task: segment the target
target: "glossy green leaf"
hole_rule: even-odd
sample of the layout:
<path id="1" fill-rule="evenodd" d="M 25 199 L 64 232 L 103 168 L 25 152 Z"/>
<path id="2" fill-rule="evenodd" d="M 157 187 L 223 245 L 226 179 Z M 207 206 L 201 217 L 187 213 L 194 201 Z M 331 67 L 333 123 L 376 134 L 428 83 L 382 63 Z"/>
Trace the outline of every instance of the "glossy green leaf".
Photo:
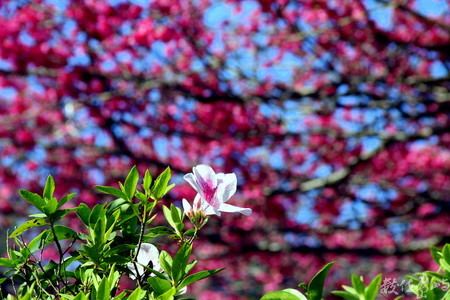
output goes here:
<path id="1" fill-rule="evenodd" d="M 71 212 L 75 211 L 79 208 L 78 207 L 76 208 L 66 209 L 58 210 L 51 215 L 51 220 L 54 222 L 61 219 L 62 218 Z"/>
<path id="2" fill-rule="evenodd" d="M 299 291 L 295 289 L 289 288 L 287 289 L 285 289 L 281 291 L 287 292 L 297 297 L 297 299 L 302 300 L 308 300 L 306 296 Z"/>
<path id="3" fill-rule="evenodd" d="M 49 175 L 46 180 L 46 181 L 43 194 L 44 198 L 48 201 L 52 199 L 53 197 L 54 192 L 55 188 L 55 182 L 52 176 L 50 175 Z"/>
<path id="4" fill-rule="evenodd" d="M 166 279 L 164 279 L 156 277 L 149 277 L 147 280 L 147 281 L 151 286 L 156 295 L 158 296 L 163 294 L 172 288 L 171 282 Z"/>
<path id="5" fill-rule="evenodd" d="M 144 175 L 143 182 L 142 186 L 145 191 L 148 191 L 150 188 L 152 181 L 152 177 L 149 171 L 150 170 L 146 170 Z"/>
<path id="6" fill-rule="evenodd" d="M 189 273 L 192 269 L 197 263 L 198 262 L 196 259 L 194 260 L 190 263 L 186 265 L 185 272 L 185 274 L 189 274 Z"/>
<path id="7" fill-rule="evenodd" d="M 333 266 L 334 262 L 332 262 L 325 265 L 313 278 L 308 285 L 307 292 L 308 298 L 311 300 L 320 300 L 322 297 L 324 283 L 327 275 L 332 266 Z"/>
<path id="8" fill-rule="evenodd" d="M 26 190 L 19 190 L 19 193 L 21 197 L 25 200 L 30 203 L 41 211 L 42 211 L 42 209 L 46 203 L 42 197 L 35 193 L 32 193 Z"/>
<path id="9" fill-rule="evenodd" d="M 168 291 L 161 295 L 156 298 L 158 300 L 173 300 L 176 293 L 176 289 L 174 288 L 169 289 Z"/>
<path id="10" fill-rule="evenodd" d="M 103 204 L 101 205 L 96 205 L 92 210 L 89 216 L 89 224 L 96 224 L 98 220 L 103 218 L 106 214 L 106 211 L 108 210 L 105 209 Z"/>
<path id="11" fill-rule="evenodd" d="M 46 197 L 47 202 L 45 206 L 44 204 L 43 211 L 48 216 L 49 216 L 55 212 L 57 208 L 58 202 L 56 198 L 47 199 Z"/>
<path id="12" fill-rule="evenodd" d="M 344 291 L 333 291 L 332 294 L 333 294 L 348 300 L 359 300 L 361 299 L 357 296 Z"/>
<path id="13" fill-rule="evenodd" d="M 354 274 L 351 275 L 351 280 L 352 284 L 356 291 L 358 295 L 364 295 L 365 286 L 362 280 L 363 279 L 358 276 Z"/>
<path id="14" fill-rule="evenodd" d="M 166 194 L 174 187 L 175 187 L 175 184 L 172 184 L 168 186 L 167 187 L 165 191 L 165 195 Z"/>
<path id="15" fill-rule="evenodd" d="M 147 237 L 151 238 L 155 238 L 160 236 L 169 235 L 175 234 L 175 232 L 171 229 L 165 226 L 159 226 L 151 228 L 148 231 Z"/>
<path id="16" fill-rule="evenodd" d="M 0 258 L 0 266 L 2 266 L 10 268 L 14 268 L 16 267 L 16 263 L 12 260 L 7 258 Z"/>
<path id="17" fill-rule="evenodd" d="M 268 293 L 267 293 L 259 300 L 297 300 L 301 299 L 291 293 L 284 291 L 273 291 Z"/>
<path id="18" fill-rule="evenodd" d="M 107 186 L 97 186 L 99 185 L 93 187 L 98 190 L 100 192 L 118 197 L 119 198 L 127 199 L 127 195 L 120 190 L 116 188 Z"/>
<path id="19" fill-rule="evenodd" d="M 35 218 L 24 223 L 14 230 L 14 231 L 9 237 L 9 238 L 13 238 L 16 237 L 20 235 L 26 231 L 34 227 L 46 225 L 48 225 L 48 223 L 42 218 Z"/>
<path id="20" fill-rule="evenodd" d="M 226 268 L 220 268 L 222 269 L 211 270 L 207 270 L 196 273 L 188 276 L 182 281 L 178 287 L 178 289 L 180 289 L 193 283 L 203 279 L 211 276 L 225 269 Z"/>
<path id="21" fill-rule="evenodd" d="M 71 194 L 64 196 L 59 202 L 57 206 L 57 210 L 58 209 L 61 207 L 70 200 L 77 194 L 75 193 L 71 193 Z"/>
<path id="22" fill-rule="evenodd" d="M 439 266 L 445 270 L 445 271 L 450 273 L 450 264 L 443 258 L 441 258 L 439 262 Z"/>
<path id="23" fill-rule="evenodd" d="M 160 252 L 159 261 L 161 266 L 165 273 L 171 276 L 172 272 L 172 267 L 173 261 L 171 256 L 164 250 Z"/>
<path id="24" fill-rule="evenodd" d="M 450 244 L 446 244 L 443 248 L 442 251 L 442 255 L 445 260 L 449 265 L 450 263 Z"/>
<path id="25" fill-rule="evenodd" d="M 76 213 L 81 221 L 87 226 L 89 225 L 89 217 L 91 213 L 91 211 L 89 207 L 86 204 L 82 203 L 81 203 L 78 208 L 76 212 Z"/>
<path id="26" fill-rule="evenodd" d="M 97 221 L 94 228 L 95 236 L 94 238 L 95 244 L 101 244 L 101 243 L 106 241 L 105 234 L 106 236 L 106 218 L 105 216 L 101 216 Z"/>
<path id="27" fill-rule="evenodd" d="M 110 292 L 110 288 L 109 284 L 108 279 L 107 277 L 104 277 L 101 281 L 97 289 L 96 290 L 96 300 L 100 300 L 109 299 L 111 298 Z"/>
<path id="28" fill-rule="evenodd" d="M 34 238 L 28 245 L 28 249 L 31 254 L 38 250 L 54 242 L 53 232 L 49 229 L 47 229 Z M 58 240 L 72 239 L 78 239 L 78 234 L 74 230 L 66 226 L 56 225 L 54 229 Z"/>
<path id="29" fill-rule="evenodd" d="M 377 296 L 382 279 L 382 275 L 380 274 L 376 276 L 367 287 L 364 293 L 365 299 L 366 300 L 375 300 L 376 296 Z"/>
<path id="30" fill-rule="evenodd" d="M 159 175 L 155 181 L 153 186 L 152 191 L 153 196 L 157 199 L 160 199 L 165 195 L 168 183 L 171 177 L 171 172 L 169 167 L 167 167 L 164 171 L 164 172 Z"/>
<path id="31" fill-rule="evenodd" d="M 170 209 L 163 205 L 163 213 L 166 219 L 166 220 L 170 225 L 170 226 L 176 230 L 177 230 L 177 223 L 173 220 L 172 213 Z"/>
<path id="32" fill-rule="evenodd" d="M 182 213 L 181 209 L 172 204 L 171 203 L 170 211 L 171 209 L 171 214 L 173 222 L 176 224 L 176 228 L 180 233 L 184 228 L 184 224 L 182 220 L 183 213 Z"/>
<path id="33" fill-rule="evenodd" d="M 190 244 L 186 243 L 182 245 L 182 246 L 177 253 L 173 259 L 172 272 L 172 277 L 177 283 L 185 274 L 185 270 L 187 265 L 192 251 L 192 247 Z"/>
<path id="34" fill-rule="evenodd" d="M 144 295 L 145 297 L 146 292 L 139 287 L 138 286 L 130 295 L 127 299 L 130 300 L 138 300 L 143 299 Z"/>
<path id="35" fill-rule="evenodd" d="M 134 196 L 136 189 L 137 184 L 139 180 L 139 175 L 136 166 L 133 166 L 126 178 L 124 184 L 124 189 L 127 196 L 129 200 L 132 200 Z"/>
<path id="36" fill-rule="evenodd" d="M 441 249 L 437 247 L 430 247 L 430 251 L 433 258 L 436 263 L 439 263 L 440 258 L 441 260 L 442 254 Z"/>

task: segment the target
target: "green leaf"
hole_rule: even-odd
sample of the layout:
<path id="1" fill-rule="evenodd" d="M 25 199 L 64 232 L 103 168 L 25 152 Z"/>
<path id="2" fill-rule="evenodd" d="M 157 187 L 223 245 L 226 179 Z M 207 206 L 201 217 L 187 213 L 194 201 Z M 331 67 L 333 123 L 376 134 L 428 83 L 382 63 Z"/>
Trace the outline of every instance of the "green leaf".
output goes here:
<path id="1" fill-rule="evenodd" d="M 172 288 L 171 282 L 166 279 L 162 279 L 157 277 L 149 277 L 147 280 L 147 281 L 151 286 L 157 296 L 164 294 L 166 292 Z"/>
<path id="2" fill-rule="evenodd" d="M 29 215 L 29 217 L 34 218 L 43 218 L 47 217 L 47 215 L 42 213 L 36 213 L 38 214 L 33 214 Z"/>
<path id="3" fill-rule="evenodd" d="M 168 167 L 163 171 L 165 172 L 161 173 L 155 181 L 152 189 L 152 193 L 156 199 L 160 199 L 165 195 L 167 187 L 167 185 L 171 177 L 171 172 L 169 167 Z"/>
<path id="4" fill-rule="evenodd" d="M 296 299 L 303 300 L 308 300 L 306 296 L 304 295 L 299 291 L 295 289 L 289 288 L 287 289 L 282 290 L 282 291 L 290 293 L 295 296 L 298 298 Z"/>
<path id="5" fill-rule="evenodd" d="M 54 222 L 62 218 L 66 215 L 70 213 L 71 212 L 75 211 L 79 208 L 77 207 L 78 208 L 65 209 L 59 210 L 53 213 L 51 216 L 52 221 Z"/>
<path id="6" fill-rule="evenodd" d="M 96 292 L 96 299 L 99 300 L 110 299 L 110 288 L 109 284 L 108 279 L 107 277 L 104 277 L 101 281 Z"/>
<path id="7" fill-rule="evenodd" d="M 95 238 L 94 236 L 94 238 L 95 244 L 99 245 L 100 244 L 106 240 L 105 238 L 106 234 L 106 218 L 105 216 L 101 216 L 97 221 L 94 227 Z"/>
<path id="8" fill-rule="evenodd" d="M 152 181 L 152 177 L 148 169 L 147 171 L 146 169 L 145 174 L 143 179 L 143 183 L 142 186 L 145 191 L 148 191 L 151 185 Z"/>
<path id="9" fill-rule="evenodd" d="M 185 269 L 185 274 L 189 274 L 189 273 L 192 269 L 197 263 L 198 262 L 195 258 L 191 263 L 187 264 L 187 265 Z"/>
<path id="10" fill-rule="evenodd" d="M 357 296 L 344 291 L 333 291 L 332 294 L 336 295 L 348 300 L 359 300 L 361 299 Z"/>
<path id="11" fill-rule="evenodd" d="M 46 197 L 47 202 L 45 206 L 43 208 L 43 212 L 49 216 L 53 214 L 56 210 L 57 208 L 58 202 L 56 198 L 52 198 L 48 199 Z"/>
<path id="12" fill-rule="evenodd" d="M 129 205 L 130 205 L 128 201 L 122 198 L 121 198 L 111 201 L 107 207 L 107 213 L 108 215 L 125 205 L 127 206 L 123 208 L 129 207 Z"/>
<path id="13" fill-rule="evenodd" d="M 127 196 L 129 200 L 132 200 L 134 196 L 136 189 L 137 184 L 139 180 L 139 175 L 135 165 L 133 166 L 126 178 L 124 184 L 124 189 Z"/>
<path id="14" fill-rule="evenodd" d="M 4 283 L 7 279 L 8 278 L 0 278 L 0 285 Z"/>
<path id="15" fill-rule="evenodd" d="M 99 185 L 93 187 L 98 190 L 100 192 L 118 197 L 119 198 L 127 199 L 127 195 L 120 190 L 116 188 L 107 186 L 97 186 Z"/>
<path id="16" fill-rule="evenodd" d="M 435 262 L 439 264 L 439 260 L 441 259 L 442 255 L 441 249 L 437 247 L 430 247 L 430 251 L 432 256 L 435 261 Z"/>
<path id="17" fill-rule="evenodd" d="M 172 272 L 172 267 L 173 261 L 171 257 L 167 252 L 163 250 L 163 251 L 160 252 L 159 261 L 162 268 L 167 275 L 171 276 Z"/>
<path id="18" fill-rule="evenodd" d="M 185 273 L 184 273 L 190 257 L 192 249 L 191 245 L 187 243 L 185 243 L 179 250 L 175 256 L 173 260 L 172 271 L 172 277 L 177 283 L 183 276 L 184 278 Z"/>
<path id="19" fill-rule="evenodd" d="M 133 291 L 133 293 L 126 299 L 131 300 L 139 300 L 143 298 L 146 294 L 146 292 L 139 287 Z"/>
<path id="20" fill-rule="evenodd" d="M 297 300 L 301 299 L 291 293 L 290 293 L 286 291 L 274 291 L 267 293 L 259 300 Z"/>
<path id="21" fill-rule="evenodd" d="M 149 199 L 144 195 L 146 194 L 143 193 L 138 190 L 138 191 L 135 192 L 135 197 L 141 201 L 141 202 L 145 202 Z"/>
<path id="22" fill-rule="evenodd" d="M 333 266 L 334 262 L 332 262 L 325 265 L 313 278 L 308 285 L 307 292 L 308 298 L 311 300 L 320 300 L 322 297 L 324 283 L 327 275 L 332 266 Z"/>
<path id="23" fill-rule="evenodd" d="M 188 230 L 183 234 L 186 236 L 193 236 L 195 232 L 195 229 L 192 229 L 192 228 Z"/>
<path id="24" fill-rule="evenodd" d="M 72 239 L 76 239 L 78 238 L 78 234 L 72 229 L 68 227 L 60 225 L 56 225 L 55 227 L 54 225 L 54 231 L 58 240 Z M 45 244 L 47 244 L 46 245 L 51 243 L 54 242 L 54 237 L 50 235 Z"/>
<path id="25" fill-rule="evenodd" d="M 28 249 L 31 254 L 38 250 L 54 242 L 53 234 L 50 229 L 47 229 L 34 238 L 28 245 Z M 73 239 L 77 239 L 78 235 L 75 231 L 68 227 L 59 225 L 55 225 L 54 228 L 58 240 Z"/>
<path id="26" fill-rule="evenodd" d="M 425 273 L 432 277 L 435 277 L 439 279 L 448 280 L 448 277 L 442 274 L 435 272 L 429 271 L 425 271 Z"/>
<path id="27" fill-rule="evenodd" d="M 176 289 L 175 288 L 171 288 L 171 289 L 167 291 L 167 292 L 163 294 L 158 297 L 157 296 L 157 300 L 173 300 L 176 293 Z"/>
<path id="28" fill-rule="evenodd" d="M 147 266 L 142 266 L 147 270 L 148 270 L 152 273 L 156 275 L 158 277 L 162 279 L 167 279 L 167 275 L 166 277 L 163 273 L 161 273 Z"/>
<path id="29" fill-rule="evenodd" d="M 50 174 L 47 178 L 45 185 L 43 195 L 45 200 L 46 199 L 48 201 L 52 199 L 53 197 L 54 192 L 55 188 L 55 182 L 52 176 Z"/>
<path id="30" fill-rule="evenodd" d="M 364 294 L 365 298 L 365 300 L 375 300 L 376 297 L 378 293 L 379 287 L 381 283 L 382 279 L 382 275 L 380 274 L 376 276 L 367 287 Z"/>
<path id="31" fill-rule="evenodd" d="M 81 203 L 78 208 L 76 212 L 76 213 L 81 221 L 87 226 L 89 226 L 89 217 L 91 213 L 91 211 L 87 205 L 83 203 Z"/>
<path id="32" fill-rule="evenodd" d="M 351 275 L 351 280 L 352 284 L 356 291 L 358 295 L 364 295 L 364 293 L 365 287 L 363 282 L 361 278 L 354 274 Z"/>
<path id="33" fill-rule="evenodd" d="M 165 191 L 165 195 L 166 194 L 174 187 L 175 187 L 175 184 L 172 184 L 168 186 L 167 187 Z"/>
<path id="34" fill-rule="evenodd" d="M 171 203 L 171 207 L 170 207 L 172 219 L 176 225 L 176 228 L 178 232 L 181 232 L 184 228 L 184 224 L 182 220 L 182 215 L 181 209 L 172 204 Z"/>
<path id="35" fill-rule="evenodd" d="M 61 207 L 70 200 L 77 194 L 75 193 L 71 193 L 71 194 L 64 196 L 60 201 L 57 206 L 57 210 L 58 209 Z"/>
<path id="36" fill-rule="evenodd" d="M 355 289 L 355 288 L 349 286 L 343 285 L 342 284 L 342 288 L 348 292 L 356 295 L 358 294 L 356 290 Z"/>
<path id="37" fill-rule="evenodd" d="M 46 225 L 50 225 L 42 218 L 35 218 L 24 223 L 14 230 L 14 231 L 9 237 L 9 238 L 13 238 L 18 236 L 25 232 L 26 231 L 34 227 Z"/>
<path id="38" fill-rule="evenodd" d="M 89 224 L 96 224 L 98 220 L 103 218 L 106 214 L 106 210 L 104 207 L 104 205 L 96 205 L 92 210 L 90 213 L 89 218 Z"/>
<path id="39" fill-rule="evenodd" d="M 15 268 L 17 265 L 14 260 L 13 260 L 6 258 L 0 258 L 0 266 L 2 266 L 10 268 Z"/>
<path id="40" fill-rule="evenodd" d="M 442 251 L 442 255 L 445 260 L 449 265 L 450 263 L 450 244 L 446 244 L 443 248 Z"/>
<path id="41" fill-rule="evenodd" d="M 148 231 L 147 237 L 151 238 L 155 238 L 161 236 L 167 235 L 171 235 L 175 233 L 173 230 L 165 226 L 158 226 L 150 229 Z"/>
<path id="42" fill-rule="evenodd" d="M 116 246 L 115 246 L 109 250 L 105 253 L 105 256 L 110 256 L 114 254 L 120 253 L 125 251 L 129 251 L 134 249 L 137 247 L 134 245 L 120 244 Z"/>
<path id="43" fill-rule="evenodd" d="M 450 264 L 448 263 L 447 262 L 444 258 L 441 258 L 439 262 L 439 266 L 442 267 L 445 271 L 450 273 Z"/>
<path id="44" fill-rule="evenodd" d="M 78 293 L 73 299 L 74 300 L 88 300 L 88 295 L 87 295 L 83 292 L 82 291 Z"/>
<path id="45" fill-rule="evenodd" d="M 25 200 L 30 203 L 41 211 L 43 211 L 42 209 L 46 203 L 42 197 L 35 193 L 32 193 L 26 190 L 19 190 L 19 193 L 21 197 Z"/>
<path id="46" fill-rule="evenodd" d="M 220 268 L 222 269 L 211 270 L 207 270 L 203 271 L 187 276 L 180 284 L 177 288 L 180 289 L 193 283 L 213 275 L 225 269 L 226 268 Z"/>
<path id="47" fill-rule="evenodd" d="M 173 219 L 171 210 L 164 205 L 163 206 L 163 213 L 167 221 L 170 225 L 172 227 L 176 230 L 177 230 L 177 224 Z"/>

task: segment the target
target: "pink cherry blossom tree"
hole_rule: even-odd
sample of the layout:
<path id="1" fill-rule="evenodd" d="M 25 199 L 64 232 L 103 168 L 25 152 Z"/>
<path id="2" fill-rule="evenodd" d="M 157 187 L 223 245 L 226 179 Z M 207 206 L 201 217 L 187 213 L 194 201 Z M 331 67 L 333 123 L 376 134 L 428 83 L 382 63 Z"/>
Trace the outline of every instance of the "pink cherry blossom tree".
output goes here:
<path id="1" fill-rule="evenodd" d="M 266 0 L 95 1 L 5 0 L 0 3 L 0 223 L 5 229 L 30 212 L 18 196 L 17 189 L 39 190 L 49 172 L 55 177 L 59 194 L 78 192 L 77 201 L 93 205 L 103 198 L 91 188 L 93 184 L 110 185 L 123 177 L 133 165 L 157 173 L 169 164 L 175 173 L 176 188 L 171 191 L 171 201 L 180 206 L 184 197 L 192 204 L 199 181 L 182 179 L 197 164 L 210 164 L 217 173 L 236 173 L 237 191 L 231 202 L 253 210 L 243 221 L 234 214 L 211 217 L 207 227 L 201 233 L 197 255 L 205 266 L 227 265 L 228 269 L 216 277 L 197 286 L 197 294 L 206 299 L 231 299 L 260 296 L 263 292 L 307 281 L 326 262 L 336 260 L 329 285 L 347 283 L 348 272 L 363 273 L 370 277 L 380 272 L 398 278 L 401 274 L 432 267 L 427 247 L 449 241 L 450 149 L 449 59 L 450 45 L 449 7 L 447 1 L 357 0 L 314 1 Z M 214 201 L 215 213 L 222 211 Z"/>

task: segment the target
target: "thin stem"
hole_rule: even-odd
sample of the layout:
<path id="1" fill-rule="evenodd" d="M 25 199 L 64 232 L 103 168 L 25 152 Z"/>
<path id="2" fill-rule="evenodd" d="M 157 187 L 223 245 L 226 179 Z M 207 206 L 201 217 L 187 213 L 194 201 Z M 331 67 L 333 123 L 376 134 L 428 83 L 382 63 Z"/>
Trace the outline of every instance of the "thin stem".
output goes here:
<path id="1" fill-rule="evenodd" d="M 60 243 L 56 235 L 56 233 L 54 227 L 54 223 L 52 222 L 50 222 L 50 226 L 54 239 L 55 243 L 57 246 L 57 247 L 60 257 L 59 261 L 57 274 L 59 278 L 63 284 L 69 291 L 73 296 L 74 294 L 73 292 L 66 282 L 64 278 L 62 278 L 61 273 L 61 269 L 63 261 L 63 257 L 65 252 L 63 251 Z M 64 270 L 65 272 L 65 267 Z"/>

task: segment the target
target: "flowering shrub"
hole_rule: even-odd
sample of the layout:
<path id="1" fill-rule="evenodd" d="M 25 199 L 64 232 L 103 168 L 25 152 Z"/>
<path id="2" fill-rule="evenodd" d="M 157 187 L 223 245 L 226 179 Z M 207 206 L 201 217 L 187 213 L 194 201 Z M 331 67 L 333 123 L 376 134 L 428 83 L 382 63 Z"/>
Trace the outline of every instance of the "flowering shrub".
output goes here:
<path id="1" fill-rule="evenodd" d="M 20 196 L 41 212 L 30 215 L 32 219 L 17 227 L 9 236 L 15 243 L 15 247 L 8 250 L 8 258 L 0 258 L 0 266 L 10 268 L 6 273 L 12 281 L 17 295 L 8 295 L 6 299 L 57 299 L 80 300 L 123 299 L 150 299 L 167 300 L 183 296 L 191 284 L 217 273 L 224 269 L 205 270 L 195 273 L 191 272 L 198 261 L 191 258 L 194 243 L 201 228 L 206 225 L 211 215 L 221 216 L 221 212 L 237 212 L 249 216 L 253 211 L 249 208 L 242 208 L 226 203 L 236 191 L 237 181 L 235 174 L 216 173 L 209 165 L 199 165 L 183 178 L 198 192 L 192 205 L 185 198 L 182 202 L 184 211 L 172 204 L 168 207 L 162 204 L 163 215 L 170 226 L 156 226 L 152 223 L 156 217 L 156 208 L 162 203 L 161 199 L 175 186 L 169 184 L 171 173 L 169 167 L 153 181 L 150 171 L 146 171 L 139 189 L 140 176 L 135 166 L 131 170 L 123 183 L 119 182 L 119 188 L 104 186 L 94 187 L 100 192 L 114 196 L 116 200 L 103 204 L 98 204 L 91 208 L 84 203 L 74 208 L 61 208 L 76 195 L 70 194 L 58 199 L 54 197 L 55 183 L 52 176 L 48 176 L 42 195 L 20 189 Z M 442 269 L 437 272 L 424 272 L 411 277 L 411 291 L 417 295 L 431 299 L 447 299 L 450 295 L 447 289 L 450 271 L 450 244 L 441 249 L 432 248 L 433 257 Z M 289 299 L 321 299 L 326 276 L 334 263 L 327 263 L 308 284 L 301 283 L 304 293 L 294 289 L 270 292 L 263 296 L 262 300 Z M 377 296 L 381 282 L 381 274 L 365 287 L 363 278 L 352 275 L 352 287 L 343 286 L 345 291 L 332 292 L 346 299 L 373 300 Z M 69 227 L 57 224 L 69 213 L 75 213 L 84 225 L 87 233 L 76 231 Z M 165 236 L 176 243 L 178 250 L 172 255 L 166 251 L 158 249 L 154 239 Z M 43 251 L 52 245 L 56 245 L 58 260 L 43 260 Z M 23 234 L 35 227 L 46 228 L 29 242 L 24 241 Z M 135 282 L 135 289 L 124 289 L 119 281 L 126 276 Z M 186 230 L 185 224 L 191 221 L 193 228 Z M 6 282 L 7 278 L 1 278 L 0 283 Z"/>

